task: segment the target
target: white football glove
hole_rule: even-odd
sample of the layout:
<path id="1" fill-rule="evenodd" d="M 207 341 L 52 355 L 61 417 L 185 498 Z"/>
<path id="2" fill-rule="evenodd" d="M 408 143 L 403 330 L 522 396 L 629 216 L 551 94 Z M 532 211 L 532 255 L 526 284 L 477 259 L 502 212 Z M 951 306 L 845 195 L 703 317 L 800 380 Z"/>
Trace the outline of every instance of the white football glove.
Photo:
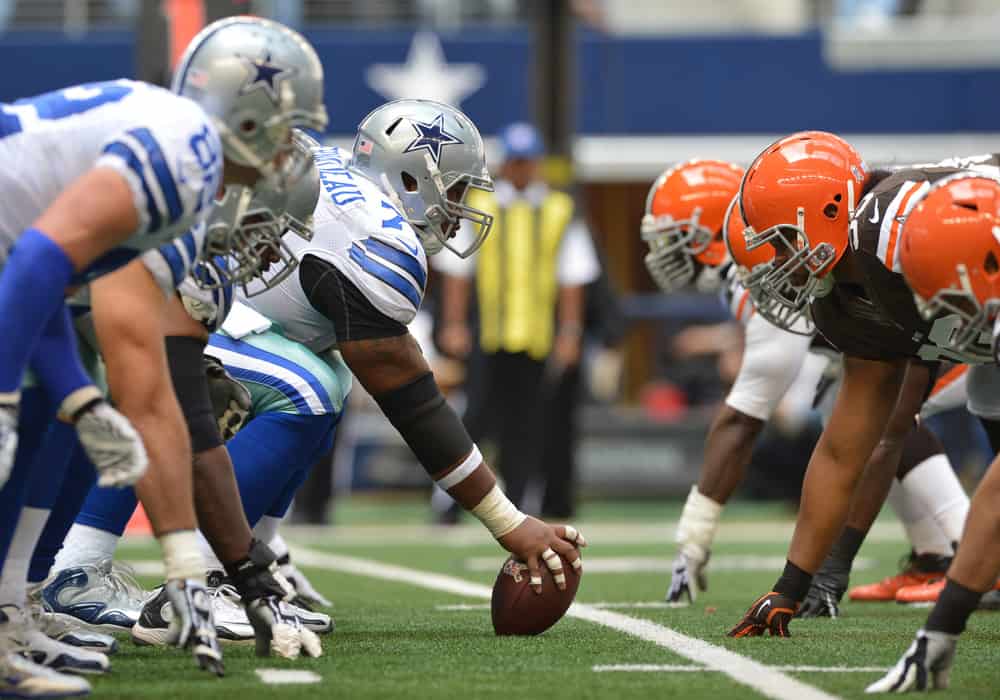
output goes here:
<path id="1" fill-rule="evenodd" d="M 865 692 L 870 694 L 879 693 L 902 693 L 912 691 L 927 691 L 931 686 L 934 690 L 948 688 L 950 671 L 953 664 L 958 637 L 950 634 L 920 629 L 914 641 L 899 661 L 883 678 L 868 686 Z"/>
<path id="2" fill-rule="evenodd" d="M 696 601 L 698 592 L 707 590 L 707 578 L 705 570 L 709 558 L 697 559 L 682 552 L 677 555 L 672 564 L 672 577 L 666 597 L 667 602 L 673 603 L 682 602 L 682 598 L 686 596 L 689 603 Z"/>
<path id="3" fill-rule="evenodd" d="M 296 659 L 302 654 L 311 657 L 319 657 L 322 653 L 322 645 L 318 636 L 303 625 L 288 604 L 275 595 L 266 595 L 243 605 L 255 633 L 257 656 L 264 657 L 274 654 L 287 659 Z"/>
<path id="4" fill-rule="evenodd" d="M 19 403 L 6 404 L 0 404 L 0 489 L 4 486 L 9 478 L 14 464 L 18 442 L 18 425 Z"/>
<path id="5" fill-rule="evenodd" d="M 334 604 L 319 592 L 311 583 L 302 571 L 297 568 L 289 559 L 287 563 L 279 564 L 278 570 L 295 590 L 295 596 L 291 602 L 312 611 L 314 607 L 330 607 Z"/>
<path id="6" fill-rule="evenodd" d="M 199 667 L 221 677 L 224 673 L 222 654 L 217 638 L 210 597 L 204 584 L 190 579 L 173 579 L 166 582 L 165 590 L 172 607 L 173 615 L 170 621 L 167 637 L 167 642 L 181 648 L 187 648 L 191 650 Z"/>
<path id="7" fill-rule="evenodd" d="M 77 416 L 75 426 L 80 442 L 98 474 L 98 485 L 102 487 L 122 487 L 135 484 L 144 474 L 148 465 L 148 459 L 141 437 L 125 416 L 104 401 L 98 401 Z"/>

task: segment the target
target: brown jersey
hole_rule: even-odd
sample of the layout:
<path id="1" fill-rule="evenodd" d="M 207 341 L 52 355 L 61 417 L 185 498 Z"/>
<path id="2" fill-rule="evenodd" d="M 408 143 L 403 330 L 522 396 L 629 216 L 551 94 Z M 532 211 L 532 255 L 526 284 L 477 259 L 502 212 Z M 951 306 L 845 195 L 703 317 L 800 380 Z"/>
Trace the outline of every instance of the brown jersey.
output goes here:
<path id="1" fill-rule="evenodd" d="M 958 323 L 958 316 L 949 316 L 928 321 L 922 318 L 917 308 L 912 294 L 899 269 L 899 239 L 903 221 L 933 182 L 966 169 L 998 172 L 1000 161 L 995 154 L 971 159 L 954 160 L 932 165 L 911 167 L 898 170 L 879 182 L 864 195 L 851 222 L 850 246 L 862 275 L 862 283 L 835 283 L 831 293 L 812 302 L 811 311 L 817 330 L 843 354 L 865 359 L 885 361 L 914 358 L 930 361 L 949 359 L 962 362 L 982 360 L 974 356 L 956 352 L 947 345 Z"/>

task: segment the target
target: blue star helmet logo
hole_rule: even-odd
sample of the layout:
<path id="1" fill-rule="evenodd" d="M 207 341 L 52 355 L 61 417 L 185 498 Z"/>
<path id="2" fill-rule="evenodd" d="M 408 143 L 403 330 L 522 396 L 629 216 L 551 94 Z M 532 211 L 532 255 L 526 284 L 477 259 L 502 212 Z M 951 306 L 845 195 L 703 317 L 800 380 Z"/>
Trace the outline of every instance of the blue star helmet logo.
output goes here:
<path id="1" fill-rule="evenodd" d="M 271 62 L 271 56 L 269 52 L 264 58 L 252 58 L 241 56 L 248 73 L 247 80 L 241 88 L 240 94 L 247 94 L 256 90 L 263 90 L 275 104 L 279 104 L 280 99 L 279 90 L 281 81 L 292 76 L 296 73 L 296 69 L 282 67 Z"/>
<path id="2" fill-rule="evenodd" d="M 441 150 L 444 146 L 451 145 L 463 144 L 463 141 L 444 129 L 444 114 L 439 114 L 430 124 L 411 119 L 411 123 L 417 134 L 416 138 L 406 147 L 404 153 L 413 152 L 419 150 L 426 150 L 436 164 L 440 164 Z"/>

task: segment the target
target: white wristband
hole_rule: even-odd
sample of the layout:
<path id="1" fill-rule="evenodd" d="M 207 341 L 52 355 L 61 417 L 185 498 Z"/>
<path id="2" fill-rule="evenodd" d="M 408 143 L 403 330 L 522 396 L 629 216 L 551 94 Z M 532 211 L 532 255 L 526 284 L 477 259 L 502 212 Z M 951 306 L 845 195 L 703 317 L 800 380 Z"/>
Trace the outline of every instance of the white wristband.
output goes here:
<path id="1" fill-rule="evenodd" d="M 162 548 L 166 580 L 181 579 L 192 579 L 204 582 L 206 574 L 206 565 L 200 549 L 195 530 L 182 530 L 169 533 L 159 538 L 159 542 Z"/>
<path id="2" fill-rule="evenodd" d="M 58 412 L 58 418 L 63 421 L 68 423 L 72 422 L 73 416 L 85 405 L 97 399 L 104 399 L 103 395 L 94 385 L 86 385 L 70 393 L 63 401 Z"/>
<path id="3" fill-rule="evenodd" d="M 447 491 L 455 486 L 472 474 L 478 467 L 482 463 L 483 459 L 478 447 L 474 445 L 472 451 L 460 465 L 440 479 L 436 480 L 436 484 L 443 490 Z"/>
<path id="4" fill-rule="evenodd" d="M 483 523 L 497 540 L 516 528 L 527 518 L 506 496 L 495 484 L 494 486 L 471 512 Z"/>

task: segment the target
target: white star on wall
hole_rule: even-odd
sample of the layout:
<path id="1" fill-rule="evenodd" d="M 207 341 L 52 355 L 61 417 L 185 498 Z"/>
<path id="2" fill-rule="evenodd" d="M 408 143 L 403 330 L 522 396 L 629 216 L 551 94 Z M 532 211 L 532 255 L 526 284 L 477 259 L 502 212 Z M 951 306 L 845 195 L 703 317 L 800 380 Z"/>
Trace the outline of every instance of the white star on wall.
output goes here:
<path id="1" fill-rule="evenodd" d="M 434 100 L 459 107 L 461 102 L 480 89 L 486 80 L 486 72 L 480 63 L 448 63 L 437 35 L 430 32 L 419 32 L 414 35 L 404 64 L 374 64 L 367 69 L 366 78 L 369 86 L 387 99 L 400 99 L 417 98 Z"/>

